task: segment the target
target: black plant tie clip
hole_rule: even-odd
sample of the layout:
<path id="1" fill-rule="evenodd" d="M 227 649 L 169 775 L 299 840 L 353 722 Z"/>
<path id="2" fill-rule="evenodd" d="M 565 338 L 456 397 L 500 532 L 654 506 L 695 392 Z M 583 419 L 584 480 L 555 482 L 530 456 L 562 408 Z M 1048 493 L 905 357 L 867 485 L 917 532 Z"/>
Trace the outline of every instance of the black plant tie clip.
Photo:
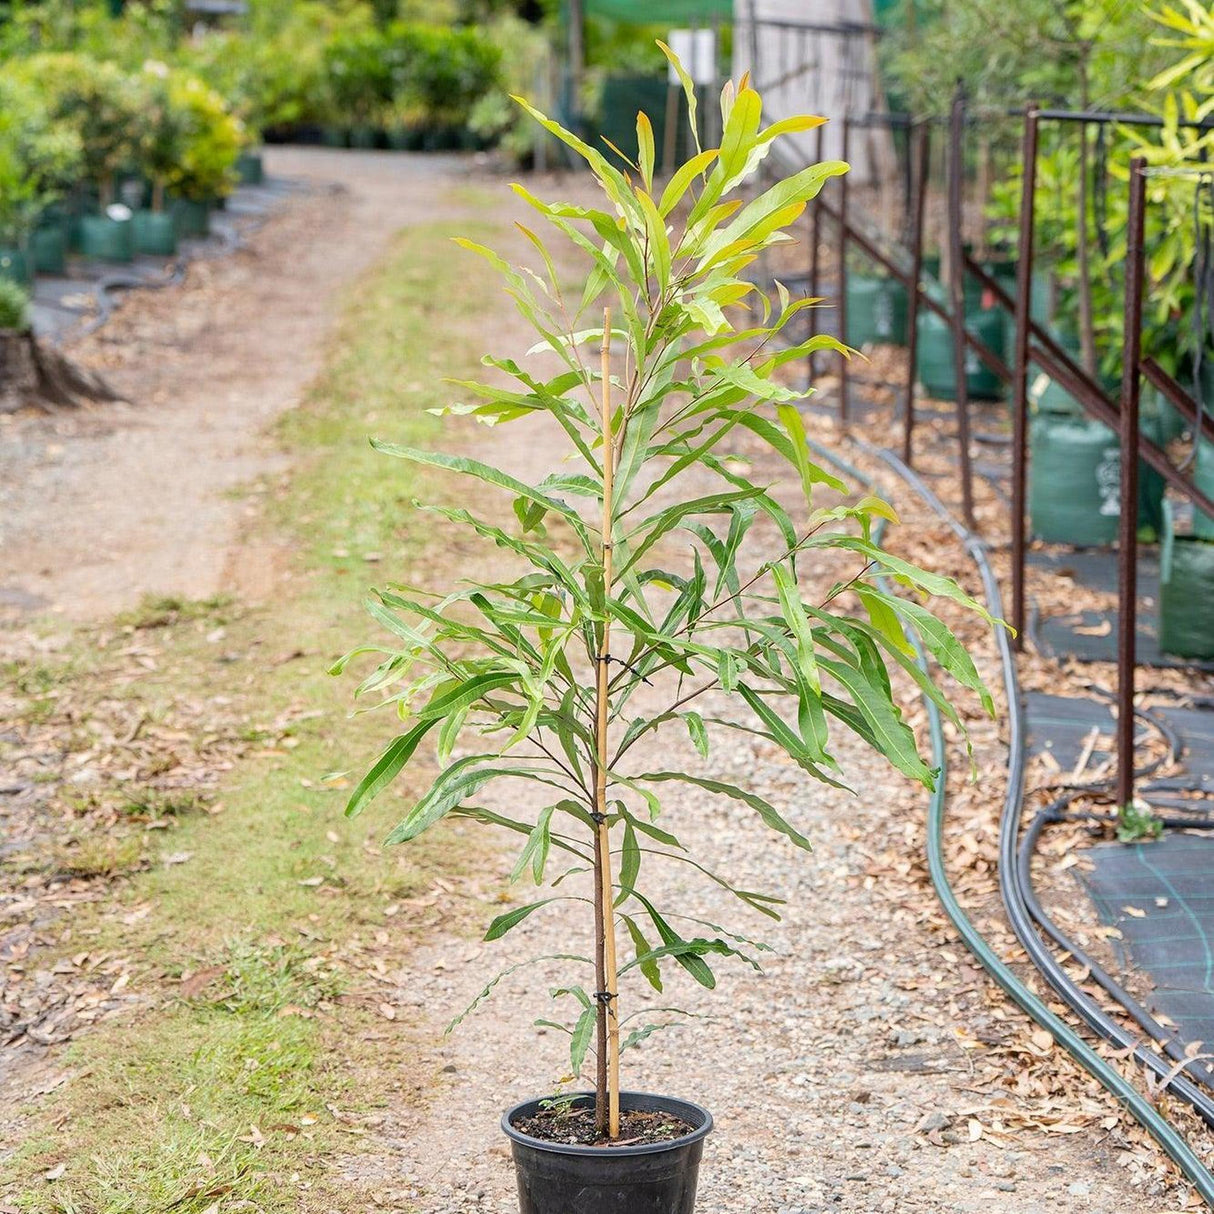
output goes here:
<path id="1" fill-rule="evenodd" d="M 591 812 L 590 816 L 596 825 L 604 825 L 608 819 L 608 815 L 602 812 L 596 810 Z"/>
<path id="2" fill-rule="evenodd" d="M 630 672 L 642 682 L 649 686 L 653 686 L 652 682 L 644 675 L 639 672 L 636 668 L 626 661 L 609 655 L 598 655 L 595 660 L 609 665 L 613 663 L 622 667 Z"/>
<path id="3" fill-rule="evenodd" d="M 606 1006 L 610 1005 L 611 1001 L 619 998 L 615 993 L 604 991 L 597 991 L 592 993 L 595 1001 Z"/>

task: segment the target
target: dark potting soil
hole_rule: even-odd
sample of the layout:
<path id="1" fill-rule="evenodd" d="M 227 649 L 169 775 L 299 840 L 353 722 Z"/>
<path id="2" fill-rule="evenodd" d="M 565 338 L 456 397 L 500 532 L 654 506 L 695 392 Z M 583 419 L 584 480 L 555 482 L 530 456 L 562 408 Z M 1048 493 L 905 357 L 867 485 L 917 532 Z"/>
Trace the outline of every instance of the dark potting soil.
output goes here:
<path id="1" fill-rule="evenodd" d="M 596 1129 L 593 1108 L 573 1108 L 559 1104 L 513 1123 L 516 1130 L 543 1141 L 582 1146 L 618 1147 L 642 1145 L 670 1141 L 694 1132 L 694 1127 L 675 1115 L 663 1112 L 621 1110 L 619 1136 L 614 1142 L 601 1137 Z"/>

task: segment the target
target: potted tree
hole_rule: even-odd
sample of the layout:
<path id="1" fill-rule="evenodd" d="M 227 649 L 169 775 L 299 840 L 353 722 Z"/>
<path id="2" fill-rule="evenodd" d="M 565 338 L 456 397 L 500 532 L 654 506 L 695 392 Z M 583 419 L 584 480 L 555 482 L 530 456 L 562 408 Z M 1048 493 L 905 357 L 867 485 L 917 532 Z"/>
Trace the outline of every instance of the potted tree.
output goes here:
<path id="1" fill-rule="evenodd" d="M 117 174 L 131 163 L 142 116 L 142 100 L 138 81 L 110 62 L 99 62 L 86 56 L 69 53 L 51 53 L 31 57 L 24 65 L 27 78 L 37 81 L 44 91 L 51 115 L 79 132 L 85 175 L 95 189 L 96 209 L 80 217 L 79 238 L 81 252 L 107 260 L 129 261 L 135 252 L 129 212 L 114 205 Z"/>
<path id="2" fill-rule="evenodd" d="M 42 222 L 50 207 L 62 197 L 80 162 L 81 148 L 78 134 L 63 123 L 53 120 L 36 89 L 15 75 L 0 77 L 0 274 L 27 282 L 36 270 L 62 272 L 65 247 L 63 226 Z"/>
<path id="3" fill-rule="evenodd" d="M 545 379 L 508 358 L 485 360 L 518 386 L 463 383 L 471 402 L 450 408 L 492 425 L 526 419 L 561 427 L 570 457 L 536 485 L 475 459 L 375 442 L 384 454 L 468 477 L 467 507 L 427 508 L 502 548 L 517 567 L 515 576 L 429 595 L 396 585 L 378 591 L 368 608 L 393 639 L 346 655 L 333 672 L 370 650 L 382 658 L 359 692 L 394 707 L 404 725 L 353 790 L 346 813 L 356 816 L 436 738 L 441 771 L 387 838 L 405 844 L 448 815 L 513 831 L 524 841 L 513 876 L 543 883 L 555 865 L 554 889 L 493 919 L 485 938 L 496 941 L 533 914 L 569 913 L 569 937 L 587 941 L 560 993 L 576 1004 L 570 1035 L 571 1066 L 579 1074 L 594 1043 L 594 1090 L 553 1102 L 534 1098 L 506 1112 L 524 1214 L 604 1214 L 609 1211 L 690 1214 L 709 1113 L 692 1100 L 622 1091 L 619 1055 L 654 1029 L 634 1022 L 621 979 L 660 986 L 671 965 L 711 988 L 713 959 L 746 957 L 751 945 L 713 924 L 694 931 L 641 880 L 660 865 L 694 861 L 660 801 L 671 786 L 736 801 L 793 847 L 810 846 L 796 825 L 754 792 L 654 758 L 654 739 L 677 729 L 705 755 L 717 730 L 742 729 L 784 752 L 813 779 L 843 785 L 830 730 L 851 731 L 897 769 L 930 787 L 934 779 L 895 700 L 887 670 L 899 666 L 957 722 L 947 698 L 916 664 L 903 629 L 916 633 L 957 681 L 992 703 L 966 651 L 920 600 L 893 595 L 879 579 L 883 572 L 922 596 L 942 595 L 982 612 L 955 584 L 887 554 L 871 537 L 873 521 L 895 517 L 881 498 L 847 499 L 847 487 L 814 461 L 796 401 L 807 394 L 781 385 L 778 369 L 812 351 L 844 348 L 827 336 L 780 349 L 778 336 L 811 299 L 792 301 L 781 287 L 777 311 L 754 326 L 744 305 L 756 288 L 739 275 L 761 249 L 781 240 L 823 183 L 848 167 L 838 161 L 811 165 L 744 202 L 738 197 L 777 137 L 823 121 L 795 116 L 762 129 L 760 97 L 744 82 L 722 92 L 722 146 L 699 151 L 659 190 L 651 124 L 637 116 L 638 155 L 628 174 L 524 102 L 533 119 L 586 160 L 606 198 L 603 209 L 546 202 L 514 189 L 585 258 L 586 276 L 571 296 L 540 238 L 524 228 L 537 251 L 541 274 L 515 267 L 470 240 L 457 242 L 489 259 L 560 371 Z M 799 489 L 795 508 L 779 501 L 729 449 L 729 438 L 743 433 L 785 461 Z M 778 919 L 779 897 L 739 888 L 713 875 L 748 911 Z M 777 536 L 761 551 L 750 539 L 759 519 Z M 838 565 L 839 582 L 822 596 L 821 573 Z M 504 804 L 484 798 L 495 784 L 511 790 Z M 696 111 L 695 89 L 683 73 L 692 121 Z"/>
<path id="4" fill-rule="evenodd" d="M 216 201 L 230 193 L 235 183 L 235 164 L 244 143 L 243 127 L 217 92 L 191 73 L 171 70 L 168 77 L 169 105 L 178 117 L 178 156 L 172 179 L 173 207 L 179 235 L 205 237 L 209 231 L 209 211 Z"/>
<path id="5" fill-rule="evenodd" d="M 181 170 L 183 146 L 188 132 L 188 116 L 175 102 L 170 69 L 159 61 L 149 61 L 143 68 L 144 90 L 146 106 L 137 153 L 139 166 L 151 184 L 150 209 L 136 211 L 133 217 L 135 247 L 141 253 L 171 258 L 177 251 L 177 233 L 175 217 L 166 205 L 168 191 L 176 182 Z"/>

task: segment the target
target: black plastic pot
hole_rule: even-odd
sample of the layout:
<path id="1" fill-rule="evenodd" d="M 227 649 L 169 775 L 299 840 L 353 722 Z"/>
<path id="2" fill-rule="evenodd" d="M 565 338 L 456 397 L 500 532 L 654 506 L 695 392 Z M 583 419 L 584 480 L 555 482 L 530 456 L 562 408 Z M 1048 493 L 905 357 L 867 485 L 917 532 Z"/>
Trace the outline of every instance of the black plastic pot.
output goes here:
<path id="1" fill-rule="evenodd" d="M 585 1147 L 548 1142 L 520 1132 L 512 1122 L 535 1115 L 542 1102 L 538 1099 L 523 1102 L 503 1114 L 502 1128 L 511 1140 L 519 1192 L 520 1214 L 693 1214 L 703 1141 L 714 1125 L 706 1109 L 687 1101 L 639 1093 L 622 1092 L 621 1105 L 623 1109 L 668 1112 L 697 1128 L 681 1138 L 661 1143 L 615 1147 Z M 593 1102 L 592 1094 L 580 1094 L 575 1104 L 588 1108 Z"/>

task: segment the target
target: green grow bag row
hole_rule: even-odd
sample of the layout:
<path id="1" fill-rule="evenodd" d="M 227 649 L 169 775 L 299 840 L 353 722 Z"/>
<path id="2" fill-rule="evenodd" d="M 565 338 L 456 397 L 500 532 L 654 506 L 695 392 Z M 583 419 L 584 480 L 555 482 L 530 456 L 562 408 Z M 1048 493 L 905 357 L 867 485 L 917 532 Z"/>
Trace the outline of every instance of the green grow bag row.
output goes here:
<path id="1" fill-rule="evenodd" d="M 872 343 L 906 345 L 908 336 L 908 294 L 904 283 L 892 278 L 848 273 L 846 286 L 847 308 L 846 344 L 856 348 Z"/>
<path id="2" fill-rule="evenodd" d="M 0 278 L 15 282 L 24 287 L 28 287 L 32 281 L 32 275 L 29 257 L 24 250 L 15 246 L 0 246 Z"/>
<path id="3" fill-rule="evenodd" d="M 254 186 L 262 184 L 264 180 L 264 162 L 260 153 L 245 152 L 238 157 L 235 165 L 235 169 L 240 183 L 247 186 Z"/>
<path id="4" fill-rule="evenodd" d="M 920 313 L 918 323 L 917 371 L 919 380 L 928 396 L 941 400 L 955 400 L 957 396 L 952 329 L 949 323 L 925 307 Z M 975 351 L 967 347 L 965 363 L 967 393 L 971 399 L 998 400 L 1003 396 L 1004 384 L 979 358 Z M 967 315 L 967 329 L 1002 359 L 1005 351 L 1005 331 L 1002 313 L 998 308 L 989 308 Z"/>
<path id="5" fill-rule="evenodd" d="M 31 234 L 29 252 L 36 273 L 52 275 L 62 275 L 66 269 L 66 257 L 69 240 L 68 227 L 64 222 L 41 222 Z"/>
<path id="6" fill-rule="evenodd" d="M 1053 415 L 1038 415 L 1030 425 L 1029 509 L 1032 534 L 1041 541 L 1080 547 L 1109 545 L 1116 540 L 1119 528 L 1121 463 L 1118 436 L 1100 421 Z M 1162 529 L 1163 477 L 1139 461 L 1138 526 L 1158 532 Z"/>
<path id="7" fill-rule="evenodd" d="M 166 257 L 173 257 L 177 251 L 177 232 L 175 218 L 172 213 L 142 210 L 135 213 L 132 220 L 134 242 L 136 251 L 142 254 Z"/>
<path id="8" fill-rule="evenodd" d="M 79 250 L 86 256 L 108 261 L 121 262 L 131 262 L 135 253 L 134 226 L 132 219 L 118 220 L 105 215 L 83 215 L 79 222 Z"/>
<path id="9" fill-rule="evenodd" d="M 1214 543 L 1198 537 L 1176 536 L 1173 531 L 1170 504 L 1165 502 L 1161 556 L 1161 585 L 1159 627 L 1159 643 L 1162 651 L 1182 657 L 1205 659 L 1214 657 Z"/>
<path id="10" fill-rule="evenodd" d="M 178 237 L 206 238 L 210 231 L 208 202 L 190 199 L 178 198 L 171 203 L 171 211 L 175 221 Z"/>

